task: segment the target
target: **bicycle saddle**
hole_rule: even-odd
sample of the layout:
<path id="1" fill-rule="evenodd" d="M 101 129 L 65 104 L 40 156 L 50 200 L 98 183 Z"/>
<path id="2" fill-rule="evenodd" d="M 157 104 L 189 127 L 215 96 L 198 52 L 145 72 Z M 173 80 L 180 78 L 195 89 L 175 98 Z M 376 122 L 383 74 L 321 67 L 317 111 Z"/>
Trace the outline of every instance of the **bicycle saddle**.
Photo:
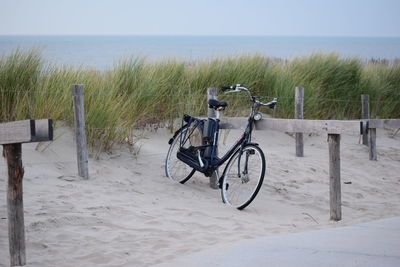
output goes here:
<path id="1" fill-rule="evenodd" d="M 224 110 L 228 105 L 229 104 L 225 101 L 219 101 L 215 99 L 209 99 L 208 104 L 209 104 L 209 108 L 212 108 L 216 110 Z"/>

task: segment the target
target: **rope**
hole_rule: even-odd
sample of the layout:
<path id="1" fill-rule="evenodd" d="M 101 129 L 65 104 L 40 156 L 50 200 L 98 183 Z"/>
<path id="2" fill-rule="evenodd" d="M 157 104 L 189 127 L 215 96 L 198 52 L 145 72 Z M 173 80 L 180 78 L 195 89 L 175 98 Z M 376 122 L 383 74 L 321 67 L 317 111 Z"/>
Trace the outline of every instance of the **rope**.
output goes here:
<path id="1" fill-rule="evenodd" d="M 88 95 L 106 95 L 118 97 L 129 97 L 133 96 L 138 97 L 206 97 L 206 94 L 200 94 L 196 93 L 188 94 L 152 94 L 120 93 L 116 91 L 110 92 L 90 92 L 86 91 L 85 94 Z M 65 91 L 55 90 L 36 90 L 32 91 L 28 90 L 0 90 L 1 93 L 31 93 L 57 95 L 63 95 L 69 93 Z M 307 97 L 306 100 L 318 101 L 323 102 L 340 102 L 357 103 L 361 103 L 361 100 L 343 99 L 312 97 Z M 260 95 L 259 98 L 272 98 L 276 97 L 279 99 L 295 99 L 295 96 L 278 96 Z M 370 100 L 369 103 L 400 103 L 400 101 L 375 100 L 374 100 Z M 222 97 L 248 98 L 248 96 L 238 95 L 219 95 Z"/>

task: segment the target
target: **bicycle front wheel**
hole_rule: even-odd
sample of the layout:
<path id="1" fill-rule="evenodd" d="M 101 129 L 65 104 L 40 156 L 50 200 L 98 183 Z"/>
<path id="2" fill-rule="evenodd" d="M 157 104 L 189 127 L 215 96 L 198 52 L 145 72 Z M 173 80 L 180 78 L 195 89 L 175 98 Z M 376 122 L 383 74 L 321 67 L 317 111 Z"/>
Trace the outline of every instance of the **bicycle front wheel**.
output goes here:
<path id="1" fill-rule="evenodd" d="M 223 202 L 241 210 L 248 206 L 254 199 L 258 193 L 262 185 L 264 178 L 266 166 L 264 153 L 262 151 L 258 146 L 250 144 L 244 146 L 242 150 L 239 149 L 230 159 L 224 171 L 221 189 L 221 193 Z"/>
<path id="2" fill-rule="evenodd" d="M 165 163 L 165 172 L 167 177 L 182 184 L 183 184 L 191 178 L 195 172 L 195 170 L 177 158 L 177 153 L 179 149 L 180 145 L 180 141 L 182 134 L 184 137 L 187 130 L 188 132 L 188 127 L 182 127 L 179 131 L 172 142 L 168 151 Z"/>

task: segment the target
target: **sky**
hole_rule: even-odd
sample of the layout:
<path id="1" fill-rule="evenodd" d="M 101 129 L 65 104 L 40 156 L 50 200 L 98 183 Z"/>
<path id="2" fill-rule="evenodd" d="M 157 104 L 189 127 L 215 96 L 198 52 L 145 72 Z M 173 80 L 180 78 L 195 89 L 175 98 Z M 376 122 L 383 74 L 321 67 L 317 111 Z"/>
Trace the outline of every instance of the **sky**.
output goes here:
<path id="1" fill-rule="evenodd" d="M 0 35 L 260 35 L 283 36 L 353 36 L 400 37 L 400 0 L 199 0 L 195 1 L 191 0 L 0 0 Z"/>

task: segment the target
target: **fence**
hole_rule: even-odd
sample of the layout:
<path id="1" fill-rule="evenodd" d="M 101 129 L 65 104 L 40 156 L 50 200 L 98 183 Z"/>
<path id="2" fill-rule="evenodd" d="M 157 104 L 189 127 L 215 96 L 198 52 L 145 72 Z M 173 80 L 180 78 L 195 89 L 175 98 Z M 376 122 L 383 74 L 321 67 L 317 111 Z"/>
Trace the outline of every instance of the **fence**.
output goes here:
<path id="1" fill-rule="evenodd" d="M 302 119 L 303 115 L 304 89 L 300 87 L 296 87 L 296 91 L 295 112 L 297 119 L 284 119 L 266 118 L 256 122 L 255 127 L 256 130 L 272 130 L 296 133 L 295 142 L 295 146 L 296 156 L 303 157 L 304 146 L 302 133 L 307 133 L 328 134 L 329 164 L 330 198 L 330 216 L 331 220 L 339 221 L 342 217 L 341 206 L 341 184 L 340 180 L 341 176 L 340 165 L 340 144 L 341 134 L 359 134 L 363 135 L 363 145 L 365 139 L 370 150 L 369 157 L 370 160 L 377 160 L 376 145 L 376 128 L 387 129 L 396 129 L 400 128 L 400 119 L 369 119 L 369 98 L 362 94 L 363 112 L 363 120 L 306 120 Z M 246 124 L 248 118 L 224 118 L 221 121 L 221 129 L 236 129 Z"/>
<path id="2" fill-rule="evenodd" d="M 362 120 L 307 120 L 303 119 L 304 88 L 296 86 L 295 93 L 295 119 L 285 119 L 265 118 L 255 123 L 255 130 L 272 130 L 295 133 L 295 156 L 302 157 L 304 153 L 303 133 L 317 133 L 328 134 L 329 166 L 330 194 L 330 219 L 337 221 L 342 219 L 341 205 L 340 158 L 340 144 L 341 134 L 361 134 L 363 138 L 363 144 L 369 146 L 370 151 L 369 156 L 370 160 L 377 160 L 376 129 L 400 129 L 400 119 L 369 119 L 369 95 L 362 95 Z M 8 211 L 10 254 L 11 265 L 24 265 L 26 261 L 25 248 L 22 185 L 23 172 L 21 156 L 21 143 L 51 141 L 53 137 L 52 120 L 27 120 L 0 124 L 0 145 L 3 145 L 9 171 L 7 203 Z M 72 85 L 72 94 L 74 106 L 74 114 L 77 149 L 77 156 L 78 174 L 84 179 L 89 179 L 88 154 L 86 142 L 84 99 L 84 90 L 83 85 Z M 220 125 L 222 129 L 236 129 L 246 124 L 248 118 L 223 118 Z M 217 90 L 213 88 L 208 88 L 207 99 L 217 98 Z M 216 176 L 211 176 L 210 183 L 211 188 L 218 188 Z M 208 116 L 215 117 L 213 110 L 209 109 Z M 335 98 L 331 101 L 340 101 Z"/>

